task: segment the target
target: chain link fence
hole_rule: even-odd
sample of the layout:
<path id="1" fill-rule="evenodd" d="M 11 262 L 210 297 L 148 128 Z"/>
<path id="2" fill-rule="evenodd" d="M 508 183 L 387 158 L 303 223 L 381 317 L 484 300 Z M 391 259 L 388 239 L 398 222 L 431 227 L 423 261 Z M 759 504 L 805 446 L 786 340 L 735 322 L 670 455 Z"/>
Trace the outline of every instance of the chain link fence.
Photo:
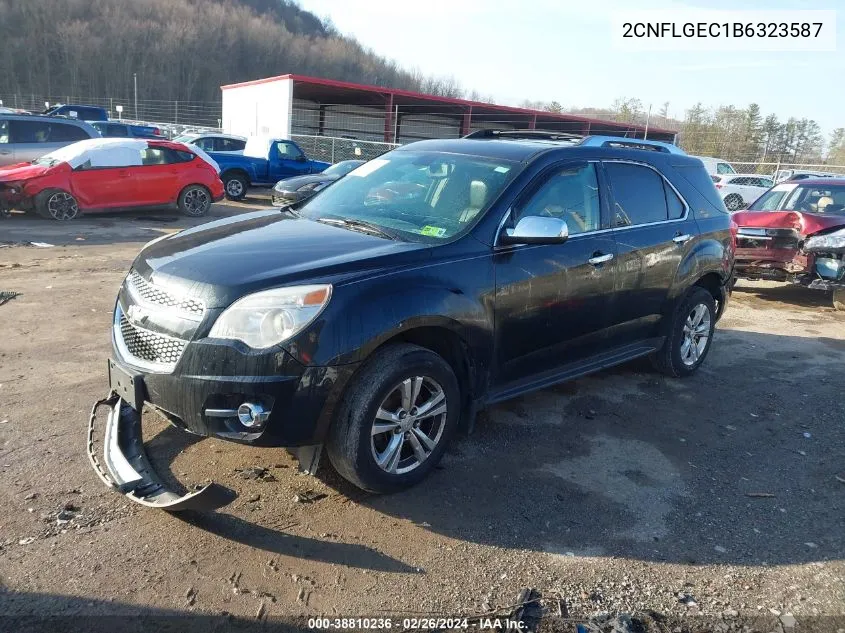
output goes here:
<path id="1" fill-rule="evenodd" d="M 337 137 L 317 136 L 292 134 L 291 139 L 295 141 L 310 158 L 333 163 L 345 160 L 369 160 L 377 157 L 399 146 L 398 144 L 387 143 Z"/>

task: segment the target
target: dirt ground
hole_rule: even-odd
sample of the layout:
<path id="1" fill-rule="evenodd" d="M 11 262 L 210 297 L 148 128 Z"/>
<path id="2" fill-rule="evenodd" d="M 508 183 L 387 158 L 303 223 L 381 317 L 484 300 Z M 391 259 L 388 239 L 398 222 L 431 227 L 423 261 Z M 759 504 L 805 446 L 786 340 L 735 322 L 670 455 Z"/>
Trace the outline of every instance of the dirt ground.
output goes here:
<path id="1" fill-rule="evenodd" d="M 522 588 L 536 588 L 546 609 L 564 629 L 602 612 L 631 614 L 636 620 L 625 630 L 752 630 L 845 631 L 845 313 L 833 311 L 825 294 L 776 284 L 741 282 L 718 329 L 709 358 L 694 378 L 673 381 L 653 373 L 646 362 L 631 364 L 497 406 L 483 413 L 473 435 L 457 439 L 432 477 L 413 490 L 390 496 L 368 496 L 342 481 L 324 461 L 318 478 L 298 474 L 288 453 L 190 437 L 146 415 L 145 432 L 149 455 L 186 485 L 212 479 L 238 492 L 238 499 L 216 513 L 171 514 L 142 508 L 104 487 L 88 465 L 83 441 L 92 402 L 106 394 L 110 319 L 116 290 L 142 242 L 191 223 L 169 211 L 81 219 L 67 225 L 19 216 L 0 222 L 0 242 L 47 242 L 53 247 L 14 245 L 0 248 L 0 289 L 23 293 L 0 309 L 0 630 L 63 630 L 60 624 L 97 616 L 121 615 L 119 631 L 160 616 L 209 615 L 204 630 L 293 616 L 473 615 L 512 605 Z M 255 199 L 251 204 L 213 207 L 212 216 L 220 217 L 262 205 Z M 244 478 L 247 466 L 267 469 L 262 477 Z"/>

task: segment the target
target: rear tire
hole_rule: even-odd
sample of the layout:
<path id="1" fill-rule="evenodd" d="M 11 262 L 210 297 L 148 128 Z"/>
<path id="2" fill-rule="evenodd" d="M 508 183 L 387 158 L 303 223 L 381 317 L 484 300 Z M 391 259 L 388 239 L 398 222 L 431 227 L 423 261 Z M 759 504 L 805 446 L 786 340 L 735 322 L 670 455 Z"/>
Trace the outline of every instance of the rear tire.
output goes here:
<path id="1" fill-rule="evenodd" d="M 389 346 L 374 355 L 353 379 L 340 405 L 326 443 L 328 457 L 340 475 L 363 490 L 376 493 L 395 492 L 415 485 L 428 475 L 440 460 L 458 424 L 461 403 L 460 390 L 453 370 L 443 358 L 426 348 L 404 343 Z M 427 416 L 427 411 L 438 412 Z"/>
<path id="2" fill-rule="evenodd" d="M 224 186 L 225 194 L 228 199 L 235 201 L 239 201 L 245 198 L 249 184 L 247 178 L 243 175 L 235 172 L 231 173 L 223 174 L 222 179 Z"/>
<path id="3" fill-rule="evenodd" d="M 674 377 L 685 377 L 694 373 L 701 365 L 708 353 L 712 343 L 716 320 L 716 307 L 714 297 L 702 287 L 693 286 L 675 310 L 667 337 L 662 348 L 651 356 L 654 367 L 663 374 Z"/>
<path id="4" fill-rule="evenodd" d="M 39 193 L 35 197 L 34 206 L 37 214 L 42 217 L 59 221 L 66 221 L 74 219 L 79 215 L 79 210 L 78 203 L 71 193 L 58 189 L 49 189 Z"/>
<path id="5" fill-rule="evenodd" d="M 726 208 L 730 211 L 738 211 L 743 208 L 744 202 L 741 196 L 737 194 L 730 194 L 724 200 Z"/>
<path id="6" fill-rule="evenodd" d="M 178 198 L 178 206 L 181 213 L 189 217 L 200 217 L 205 215 L 211 206 L 212 198 L 208 189 L 201 185 L 190 185 L 183 189 Z"/>

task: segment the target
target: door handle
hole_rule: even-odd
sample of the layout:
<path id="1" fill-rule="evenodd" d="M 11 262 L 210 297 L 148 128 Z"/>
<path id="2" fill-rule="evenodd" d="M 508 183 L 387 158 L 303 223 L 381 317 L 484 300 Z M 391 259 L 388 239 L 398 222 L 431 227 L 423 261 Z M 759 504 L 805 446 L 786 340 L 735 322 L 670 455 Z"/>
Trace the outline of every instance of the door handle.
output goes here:
<path id="1" fill-rule="evenodd" d="M 672 239 L 673 242 L 679 245 L 683 245 L 693 237 L 689 234 L 682 234 L 674 236 Z"/>
<path id="2" fill-rule="evenodd" d="M 0 155 L 11 155 L 12 152 L 10 151 L 4 150 L 0 150 Z"/>
<path id="3" fill-rule="evenodd" d="M 588 263 L 592 265 L 597 266 L 612 260 L 614 256 L 613 254 L 597 254 L 588 259 Z"/>
<path id="4" fill-rule="evenodd" d="M 130 173 L 126 170 L 120 170 L 118 174 L 120 178 L 126 178 L 130 176 Z"/>

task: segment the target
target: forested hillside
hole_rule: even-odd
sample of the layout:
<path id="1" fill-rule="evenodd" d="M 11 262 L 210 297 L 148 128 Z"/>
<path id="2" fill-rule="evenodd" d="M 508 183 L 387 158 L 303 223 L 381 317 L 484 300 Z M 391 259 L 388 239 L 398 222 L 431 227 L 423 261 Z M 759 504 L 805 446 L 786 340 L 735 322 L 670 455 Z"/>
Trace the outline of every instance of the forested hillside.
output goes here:
<path id="1" fill-rule="evenodd" d="M 461 90 L 454 80 L 423 77 L 371 52 L 356 41 L 340 35 L 329 25 L 289 0 L 0 0 L 0 92 L 18 94 L 97 96 L 125 99 L 132 95 L 133 73 L 137 73 L 145 99 L 204 101 L 219 100 L 219 85 L 290 72 L 457 96 Z"/>

